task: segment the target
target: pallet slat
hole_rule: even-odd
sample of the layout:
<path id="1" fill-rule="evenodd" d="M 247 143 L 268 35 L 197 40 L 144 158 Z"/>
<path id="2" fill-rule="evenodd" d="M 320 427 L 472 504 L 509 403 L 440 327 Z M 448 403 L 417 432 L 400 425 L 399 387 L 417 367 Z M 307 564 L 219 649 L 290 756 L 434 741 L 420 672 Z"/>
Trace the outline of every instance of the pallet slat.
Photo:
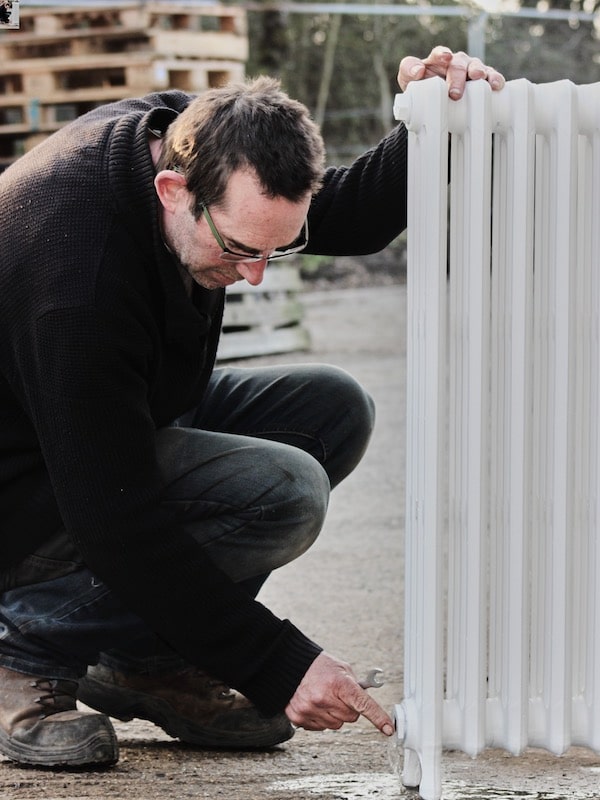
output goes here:
<path id="1" fill-rule="evenodd" d="M 0 63 L 4 64 L 0 78 L 0 170 L 36 144 L 40 134 L 48 135 L 72 119 L 106 102 L 170 88 L 197 93 L 231 80 L 242 80 L 248 53 L 247 22 L 245 9 L 200 2 L 149 2 L 142 4 L 125 2 L 106 5 L 75 5 L 21 9 L 19 31 L 0 31 Z"/>
<path id="2" fill-rule="evenodd" d="M 243 281 L 227 289 L 227 301 L 223 323 L 223 331 L 218 354 L 220 360 L 304 350 L 310 347 L 310 335 L 302 323 L 304 312 L 298 295 L 302 288 L 299 272 L 293 265 L 269 265 L 262 283 L 256 287 Z"/>

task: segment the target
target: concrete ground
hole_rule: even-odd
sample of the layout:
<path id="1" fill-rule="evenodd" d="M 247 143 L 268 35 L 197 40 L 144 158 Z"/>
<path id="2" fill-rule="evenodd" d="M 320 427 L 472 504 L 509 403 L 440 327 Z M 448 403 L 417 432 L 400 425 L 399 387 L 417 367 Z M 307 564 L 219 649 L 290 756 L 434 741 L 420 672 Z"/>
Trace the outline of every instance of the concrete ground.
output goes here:
<path id="1" fill-rule="evenodd" d="M 360 675 L 375 665 L 384 669 L 387 683 L 372 693 L 388 711 L 402 698 L 402 552 L 404 461 L 404 326 L 406 293 L 403 284 L 377 288 L 309 292 L 305 295 L 306 323 L 312 335 L 312 352 L 257 359 L 258 363 L 307 360 L 329 362 L 347 369 L 369 389 L 377 403 L 378 419 L 372 445 L 357 471 L 333 495 L 328 520 L 318 543 L 306 555 L 271 578 L 259 598 L 281 616 L 288 617 L 332 653 L 349 661 Z M 115 723 L 121 745 L 121 760 L 114 769 L 94 772 L 67 772 L 27 769 L 0 760 L 0 797 L 12 800 L 81 800 L 85 798 L 124 800 L 178 800 L 185 798 L 220 800 L 338 800 L 417 798 L 416 793 L 402 788 L 398 773 L 399 752 L 364 720 L 336 732 L 312 733 L 300 730 L 291 741 L 268 752 L 229 753 L 200 751 L 181 745 L 147 722 Z M 458 752 L 444 755 L 444 799 L 493 798 L 544 800 L 588 800 L 600 798 L 600 756 L 576 748 L 560 759 L 534 750 L 517 759 L 498 751 L 489 751 L 474 761 Z"/>

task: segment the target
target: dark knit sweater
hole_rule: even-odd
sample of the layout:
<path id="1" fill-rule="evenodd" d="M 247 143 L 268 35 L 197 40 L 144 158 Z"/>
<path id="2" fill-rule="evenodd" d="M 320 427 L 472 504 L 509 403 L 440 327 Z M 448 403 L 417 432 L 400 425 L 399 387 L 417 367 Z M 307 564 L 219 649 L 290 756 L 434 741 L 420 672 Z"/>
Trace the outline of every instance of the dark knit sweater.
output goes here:
<path id="1" fill-rule="evenodd" d="M 11 166 L 0 179 L 0 569 L 16 563 L 64 524 L 90 569 L 185 658 L 239 689 L 267 713 L 282 710 L 320 649 L 288 621 L 282 621 L 226 577 L 180 529 L 161 501 L 154 432 L 199 402 L 212 369 L 221 325 L 224 292 L 195 289 L 190 302 L 175 263 L 161 241 L 147 128 L 165 129 L 191 98 L 177 91 L 106 105 L 74 121 Z M 406 133 L 400 127 L 349 168 L 328 169 L 324 186 L 310 208 L 310 253 L 359 254 L 382 249 L 405 225 Z"/>

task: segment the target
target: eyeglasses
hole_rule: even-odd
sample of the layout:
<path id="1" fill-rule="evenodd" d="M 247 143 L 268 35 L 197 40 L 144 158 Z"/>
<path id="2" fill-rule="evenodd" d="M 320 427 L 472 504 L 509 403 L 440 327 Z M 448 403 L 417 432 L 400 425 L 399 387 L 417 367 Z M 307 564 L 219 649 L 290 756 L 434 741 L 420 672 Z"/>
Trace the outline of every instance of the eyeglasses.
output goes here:
<path id="1" fill-rule="evenodd" d="M 285 257 L 301 251 L 308 245 L 308 221 L 305 220 L 303 231 L 301 235 L 302 239 L 300 244 L 281 250 L 275 250 L 269 254 L 257 254 L 253 255 L 240 253 L 233 251 L 226 246 L 213 221 L 207 207 L 203 205 L 203 214 L 215 239 L 222 251 L 220 258 L 225 261 L 232 262 L 246 261 L 247 262 L 256 262 L 275 259 Z"/>

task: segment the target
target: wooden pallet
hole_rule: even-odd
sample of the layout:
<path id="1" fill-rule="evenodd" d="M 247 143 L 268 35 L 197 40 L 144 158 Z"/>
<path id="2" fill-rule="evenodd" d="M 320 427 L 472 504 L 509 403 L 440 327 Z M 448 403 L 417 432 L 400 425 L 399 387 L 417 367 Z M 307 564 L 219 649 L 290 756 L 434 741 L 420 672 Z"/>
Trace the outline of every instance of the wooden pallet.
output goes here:
<path id="1" fill-rule="evenodd" d="M 117 5 L 64 6 L 35 8 L 24 5 L 20 10 L 20 31 L 0 32 L 0 62 L 3 66 L 0 76 L 0 167 L 8 163 L 69 121 L 102 104 L 126 97 L 138 96 L 153 91 L 174 88 L 196 93 L 232 80 L 242 80 L 248 53 L 246 12 L 241 8 L 190 2 L 150 2 L 144 4 L 127 2 Z"/>
<path id="2" fill-rule="evenodd" d="M 62 33 L 70 34 L 76 31 L 94 30 L 99 32 L 114 29 L 126 30 L 156 28 L 174 31 L 191 31 L 216 30 L 233 32 L 246 35 L 246 14 L 240 7 L 200 2 L 153 1 L 112 3 L 108 5 L 101 2 L 78 5 L 60 5 L 60 0 L 51 6 L 35 6 L 35 0 L 30 5 L 23 5 L 20 15 L 20 34 L 33 33 L 37 35 L 50 34 L 54 36 Z"/>
<path id="3" fill-rule="evenodd" d="M 228 288 L 223 330 L 218 353 L 219 360 L 227 360 L 252 356 L 281 353 L 309 349 L 311 336 L 302 324 L 304 313 L 298 294 L 303 289 L 298 270 L 290 265 L 271 264 L 267 269 L 263 282 L 258 286 L 253 286 L 243 281 Z"/>

